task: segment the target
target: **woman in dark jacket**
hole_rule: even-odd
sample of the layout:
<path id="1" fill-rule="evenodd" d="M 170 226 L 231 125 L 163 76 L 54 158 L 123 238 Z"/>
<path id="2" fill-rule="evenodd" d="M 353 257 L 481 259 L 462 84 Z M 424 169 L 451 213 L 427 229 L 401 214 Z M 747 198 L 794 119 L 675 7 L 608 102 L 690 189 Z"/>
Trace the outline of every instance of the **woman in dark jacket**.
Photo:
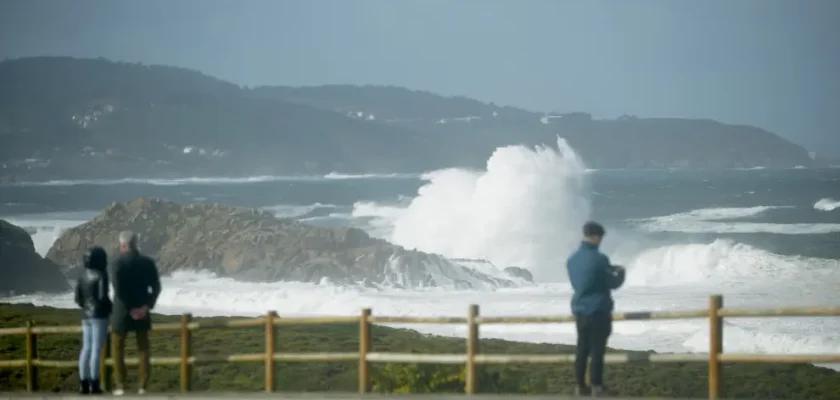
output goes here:
<path id="1" fill-rule="evenodd" d="M 109 283 L 107 268 L 107 253 L 100 247 L 93 247 L 84 254 L 84 270 L 79 277 L 76 285 L 75 296 L 75 302 L 82 310 L 82 325 L 83 343 L 79 359 L 80 392 L 84 394 L 90 393 L 99 394 L 103 393 L 100 384 L 100 369 L 101 353 L 107 337 L 109 316 L 112 310 L 112 303 L 108 293 Z"/>

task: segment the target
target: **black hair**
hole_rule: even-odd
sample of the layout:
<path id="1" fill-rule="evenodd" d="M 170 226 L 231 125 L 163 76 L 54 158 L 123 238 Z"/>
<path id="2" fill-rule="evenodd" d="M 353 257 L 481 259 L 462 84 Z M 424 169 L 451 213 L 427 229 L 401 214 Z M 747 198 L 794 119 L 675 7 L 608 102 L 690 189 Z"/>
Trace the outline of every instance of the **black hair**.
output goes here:
<path id="1" fill-rule="evenodd" d="M 105 270 L 107 266 L 107 252 L 103 248 L 98 246 L 94 246 L 87 250 L 84 255 L 83 259 L 85 267 L 98 270 Z"/>
<path id="2" fill-rule="evenodd" d="M 583 226 L 583 235 L 586 237 L 602 237 L 606 234 L 604 227 L 600 224 L 596 222 L 592 221 L 587 221 Z"/>

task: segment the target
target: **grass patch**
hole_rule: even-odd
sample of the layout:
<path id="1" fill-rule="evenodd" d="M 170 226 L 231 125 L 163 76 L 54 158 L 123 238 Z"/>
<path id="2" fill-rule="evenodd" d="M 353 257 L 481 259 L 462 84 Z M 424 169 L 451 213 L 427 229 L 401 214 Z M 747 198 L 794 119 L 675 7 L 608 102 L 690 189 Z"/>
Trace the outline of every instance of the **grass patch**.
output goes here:
<path id="1" fill-rule="evenodd" d="M 726 398 L 840 399 L 840 373 L 829 369 L 806 365 L 779 365 L 733 364 L 724 366 L 724 394 Z M 705 397 L 707 393 L 707 364 L 662 364 L 658 365 L 607 365 L 604 379 L 612 389 L 625 396 Z M 523 366 L 481 366 L 480 387 L 481 392 L 572 394 L 574 386 L 574 375 L 570 365 L 548 366 Z M 373 364 L 372 373 L 376 392 L 463 392 L 463 368 L 457 366 Z M 357 386 L 357 363 L 277 363 L 277 391 L 303 392 L 320 391 L 355 391 Z M 277 352 L 354 352 L 358 350 L 358 324 L 346 325 L 284 326 L 277 329 Z M 264 369 L 262 363 L 204 365 L 194 366 L 192 386 L 195 391 L 262 391 L 264 383 Z M 382 352 L 465 353 L 465 339 L 433 336 L 410 330 L 375 326 L 372 330 L 374 351 Z M 198 356 L 264 352 L 264 332 L 262 328 L 251 329 L 207 329 L 193 332 L 193 354 Z M 27 305 L 0 304 L 0 327 L 21 327 L 29 319 L 40 325 L 70 325 L 79 323 L 77 311 Z M 79 335 L 50 334 L 39 337 L 39 356 L 45 360 L 77 360 L 80 343 Z M 514 342 L 501 340 L 481 340 L 481 348 L 484 353 L 509 354 L 545 354 L 574 352 L 573 346 Z M 55 369 L 41 368 L 39 383 L 42 391 L 74 391 L 78 378 L 76 369 Z M 151 391 L 178 391 L 178 367 L 152 366 Z M 154 332 L 151 337 L 153 356 L 177 356 L 179 352 L 178 332 Z M 0 360 L 25 359 L 23 335 L 15 336 L 0 336 Z M 21 391 L 25 389 L 25 375 L 23 369 L 1 369 L 0 374 L 0 391 Z M 175 322 L 179 317 L 156 315 L 155 322 Z M 135 356 L 133 339 L 127 345 L 128 356 Z M 129 368 L 129 386 L 136 380 L 136 371 Z"/>

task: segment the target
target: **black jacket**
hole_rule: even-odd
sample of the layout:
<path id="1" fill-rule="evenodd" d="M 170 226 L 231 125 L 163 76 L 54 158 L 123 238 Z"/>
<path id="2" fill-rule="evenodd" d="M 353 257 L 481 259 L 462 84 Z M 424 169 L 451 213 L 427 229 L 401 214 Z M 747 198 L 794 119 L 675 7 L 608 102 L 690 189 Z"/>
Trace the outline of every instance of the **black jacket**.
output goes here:
<path id="1" fill-rule="evenodd" d="M 90 249 L 85 255 L 84 260 L 84 268 L 77 280 L 75 292 L 75 301 L 78 306 L 82 308 L 83 318 L 105 319 L 109 317 L 112 311 L 113 305 L 108 293 L 108 288 L 109 282 L 107 270 L 107 256 L 104 250 L 98 247 Z"/>
<path id="2" fill-rule="evenodd" d="M 151 330 L 151 319 L 150 312 L 143 320 L 134 320 L 129 313 L 131 309 L 146 306 L 150 309 L 154 307 L 161 290 L 159 275 L 155 262 L 150 258 L 135 251 L 121 254 L 113 263 L 112 278 L 114 289 L 114 311 L 111 317 L 111 323 L 112 331 L 119 333 L 146 331 Z"/>

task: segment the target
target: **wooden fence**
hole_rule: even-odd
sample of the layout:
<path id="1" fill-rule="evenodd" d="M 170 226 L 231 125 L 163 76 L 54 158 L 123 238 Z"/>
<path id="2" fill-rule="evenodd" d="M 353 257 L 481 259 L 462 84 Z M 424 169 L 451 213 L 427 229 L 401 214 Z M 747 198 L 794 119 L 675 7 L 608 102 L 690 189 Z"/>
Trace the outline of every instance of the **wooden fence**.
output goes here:
<path id="1" fill-rule="evenodd" d="M 151 365 L 180 365 L 180 390 L 187 393 L 191 388 L 191 366 L 198 364 L 217 362 L 263 362 L 265 366 L 265 392 L 275 392 L 275 362 L 325 362 L 358 361 L 358 391 L 362 394 L 371 392 L 370 363 L 409 363 L 462 364 L 466 366 L 465 393 L 476 394 L 478 386 L 477 366 L 484 364 L 558 364 L 574 362 L 574 354 L 534 355 L 496 354 L 481 354 L 479 347 L 479 324 L 511 324 L 566 323 L 575 321 L 573 316 L 480 317 L 478 305 L 470 305 L 467 317 L 401 317 L 373 316 L 370 309 L 364 309 L 359 316 L 280 318 L 273 310 L 262 317 L 195 322 L 189 314 L 182 315 L 180 323 L 162 323 L 154 325 L 154 331 L 180 331 L 180 355 L 176 357 L 151 357 Z M 710 297 L 708 309 L 683 311 L 632 312 L 614 314 L 614 321 L 662 320 L 708 318 L 710 333 L 709 350 L 707 354 L 665 354 L 633 353 L 607 354 L 606 362 L 611 364 L 632 363 L 667 363 L 708 362 L 708 367 L 709 399 L 719 399 L 722 394 L 722 362 L 758 363 L 840 363 L 840 354 L 820 355 L 779 355 L 723 353 L 723 317 L 840 316 L 840 307 L 821 307 L 758 309 L 723 308 L 723 297 L 718 295 Z M 373 352 L 371 336 L 371 324 L 414 324 L 466 324 L 468 328 L 466 354 L 426 354 Z M 277 353 L 275 346 L 275 334 L 278 326 L 297 324 L 342 324 L 359 323 L 360 340 L 358 352 L 338 353 Z M 210 328 L 240 328 L 265 326 L 265 349 L 263 353 L 207 357 L 193 356 L 191 350 L 191 338 L 194 331 Z M 24 328 L 0 328 L 0 335 L 25 335 L 26 360 L 0 360 L 0 368 L 25 368 L 27 391 L 38 391 L 38 368 L 77 368 L 77 361 L 39 359 L 37 351 L 37 339 L 40 334 L 81 333 L 81 326 L 59 326 L 40 327 L 30 323 Z M 113 365 L 112 360 L 103 357 L 103 365 Z M 137 364 L 138 359 L 126 359 L 128 365 Z"/>

